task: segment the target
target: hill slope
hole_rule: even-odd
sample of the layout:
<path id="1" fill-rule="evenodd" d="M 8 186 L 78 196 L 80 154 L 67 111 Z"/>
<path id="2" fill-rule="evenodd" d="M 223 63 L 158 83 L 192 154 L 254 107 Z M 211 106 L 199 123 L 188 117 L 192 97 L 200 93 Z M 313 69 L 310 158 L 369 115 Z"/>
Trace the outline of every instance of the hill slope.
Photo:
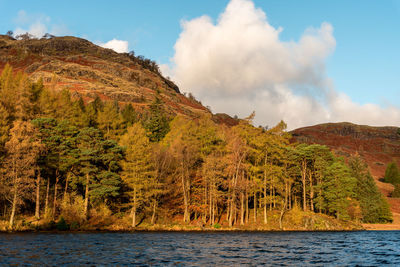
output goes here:
<path id="1" fill-rule="evenodd" d="M 378 187 L 387 195 L 392 189 L 390 185 L 378 181 L 378 179 L 383 177 L 387 164 L 393 160 L 397 160 L 400 164 L 400 135 L 398 127 L 374 127 L 349 123 L 330 123 L 301 128 L 292 131 L 293 138 L 298 142 L 311 143 L 326 145 L 332 149 L 337 155 L 348 156 L 358 153 L 367 163 L 373 176 L 377 181 Z"/>
<path id="2" fill-rule="evenodd" d="M 87 103 L 98 96 L 103 100 L 117 101 L 122 104 L 131 103 L 139 112 L 152 102 L 157 91 L 160 93 L 168 113 L 173 114 L 181 113 L 190 117 L 195 117 L 205 113 L 211 113 L 194 98 L 183 96 L 175 84 L 161 75 L 155 62 L 141 57 L 137 57 L 127 53 L 117 53 L 110 49 L 103 48 L 83 39 L 74 37 L 57 37 L 37 39 L 17 40 L 5 35 L 0 35 L 0 72 L 8 62 L 16 71 L 24 71 L 34 80 L 42 78 L 45 85 L 51 86 L 56 90 L 69 89 L 73 97 L 82 97 Z"/>

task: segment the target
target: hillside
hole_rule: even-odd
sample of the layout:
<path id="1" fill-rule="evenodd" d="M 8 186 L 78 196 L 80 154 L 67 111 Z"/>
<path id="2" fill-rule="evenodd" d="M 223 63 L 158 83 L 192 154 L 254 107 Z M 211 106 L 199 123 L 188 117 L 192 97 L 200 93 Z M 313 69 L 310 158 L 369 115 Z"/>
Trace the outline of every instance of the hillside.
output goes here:
<path id="1" fill-rule="evenodd" d="M 343 123 L 330 123 L 301 128 L 292 131 L 293 141 L 308 143 L 314 143 L 326 145 L 332 149 L 337 155 L 346 157 L 351 155 L 358 154 L 366 161 L 378 187 L 384 195 L 389 196 L 393 189 L 391 184 L 381 182 L 380 180 L 384 175 L 387 164 L 394 160 L 400 164 L 400 127 L 376 127 L 360 125 L 345 122 Z M 396 229 L 400 228 L 400 199 L 387 197 L 389 202 L 395 219 L 395 223 L 398 224 Z"/>
<path id="2" fill-rule="evenodd" d="M 310 143 L 314 143 L 326 145 L 332 149 L 338 156 L 349 156 L 358 153 L 367 163 L 373 176 L 376 180 L 378 187 L 387 195 L 393 188 L 389 185 L 378 180 L 383 177 L 387 164 L 396 159 L 400 164 L 400 136 L 398 127 L 376 127 L 354 124 L 345 122 L 343 123 L 330 123 L 301 128 L 292 131 L 293 138 L 299 142 Z"/>
<path id="3" fill-rule="evenodd" d="M 137 111 L 143 110 L 147 105 L 153 101 L 155 93 L 159 91 L 168 113 L 173 114 L 183 114 L 190 117 L 196 117 L 200 114 L 209 113 L 207 109 L 192 97 L 185 97 L 174 83 L 161 75 L 155 62 L 141 57 L 137 57 L 127 53 L 117 53 L 110 49 L 103 48 L 83 39 L 75 37 L 56 37 L 37 39 L 16 40 L 6 35 L 0 35 L 0 72 L 8 62 L 15 71 L 24 71 L 35 81 L 42 77 L 44 84 L 58 90 L 67 89 L 71 91 L 72 96 L 77 98 L 81 96 L 85 102 L 89 102 L 98 96 L 103 100 L 117 101 L 121 104 L 132 103 Z"/>

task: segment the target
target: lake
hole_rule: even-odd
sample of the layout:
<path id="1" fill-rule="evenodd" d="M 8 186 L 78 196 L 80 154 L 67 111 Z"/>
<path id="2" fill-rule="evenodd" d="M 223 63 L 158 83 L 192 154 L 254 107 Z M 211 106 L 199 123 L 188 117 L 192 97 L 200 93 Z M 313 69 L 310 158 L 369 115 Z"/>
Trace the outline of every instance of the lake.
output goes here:
<path id="1" fill-rule="evenodd" d="M 36 233 L 0 234 L 0 263 L 7 265 L 109 265 L 177 265 L 181 266 L 190 265 L 202 266 L 207 265 L 227 266 L 248 265 L 277 265 L 286 266 L 301 265 L 312 266 L 357 265 L 380 266 L 385 264 L 400 265 L 400 231 L 361 231 L 359 232 L 208 232 L 150 232 L 128 233 Z"/>

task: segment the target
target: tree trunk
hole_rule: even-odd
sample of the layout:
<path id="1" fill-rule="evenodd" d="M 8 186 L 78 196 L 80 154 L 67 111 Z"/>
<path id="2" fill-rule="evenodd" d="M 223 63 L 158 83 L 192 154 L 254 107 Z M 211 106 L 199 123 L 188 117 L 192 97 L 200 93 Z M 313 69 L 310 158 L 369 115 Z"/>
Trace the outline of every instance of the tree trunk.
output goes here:
<path id="1" fill-rule="evenodd" d="M 301 172 L 302 180 L 303 196 L 303 210 L 306 211 L 307 211 L 306 193 L 306 173 L 307 167 L 306 165 L 307 163 L 304 159 L 302 162 L 302 174 Z"/>
<path id="2" fill-rule="evenodd" d="M 136 193 L 137 195 L 136 188 L 134 188 L 134 202 L 132 210 L 132 227 L 135 228 L 136 226 L 136 216 L 137 202 L 137 198 Z"/>
<path id="3" fill-rule="evenodd" d="M 213 202 L 212 194 L 213 190 L 210 184 L 209 193 L 209 224 L 211 225 L 213 224 L 212 220 L 212 216 Z"/>
<path id="4" fill-rule="evenodd" d="M 228 212 L 229 214 L 228 219 L 229 217 L 228 221 L 229 227 L 232 227 L 233 223 L 233 202 L 231 198 L 229 208 L 229 212 Z"/>
<path id="5" fill-rule="evenodd" d="M 9 226 L 11 229 L 13 228 L 14 220 L 16 209 L 17 200 L 18 188 L 17 181 L 15 181 L 14 190 L 13 201 L 12 206 L 12 210 L 9 222 Z M 17 180 L 16 178 L 15 180 Z"/>
<path id="6" fill-rule="evenodd" d="M 202 218 L 203 224 L 206 224 L 207 218 L 207 207 L 208 197 L 207 190 L 207 186 L 205 183 L 204 192 L 204 211 L 202 213 Z"/>
<path id="7" fill-rule="evenodd" d="M 58 183 L 59 179 L 58 170 L 56 176 L 56 181 L 54 187 L 54 191 L 53 208 L 53 219 L 54 219 L 56 215 L 57 201 L 57 195 Z"/>
<path id="8" fill-rule="evenodd" d="M 183 160 L 181 164 L 182 168 L 182 172 L 181 179 L 183 189 L 184 207 L 184 221 L 185 223 L 189 222 L 190 217 L 189 219 L 188 202 L 188 198 L 186 185 L 185 172 L 184 165 Z"/>
<path id="9" fill-rule="evenodd" d="M 64 192 L 63 198 L 63 202 L 67 201 L 66 200 L 67 192 L 68 188 L 69 178 L 70 174 L 68 173 L 66 177 Z"/>
<path id="10" fill-rule="evenodd" d="M 264 194 L 264 224 L 267 224 L 267 195 L 266 191 L 267 181 L 267 169 L 266 171 L 267 163 L 267 158 L 268 154 L 266 153 L 264 161 L 264 184 L 263 188 Z M 272 185 L 272 180 L 271 182 L 271 187 Z"/>
<path id="11" fill-rule="evenodd" d="M 293 209 L 292 208 L 292 194 L 291 189 L 291 185 L 289 182 L 289 189 L 288 187 L 289 194 L 288 192 L 289 200 L 288 199 L 289 210 Z"/>
<path id="12" fill-rule="evenodd" d="M 255 190 L 254 193 L 254 200 L 253 198 L 254 204 L 254 223 L 256 223 L 257 219 L 257 195 Z"/>
<path id="13" fill-rule="evenodd" d="M 309 174 L 310 190 L 310 207 L 311 211 L 314 211 L 314 204 L 313 199 L 314 197 L 313 182 L 312 172 L 310 171 L 309 170 Z"/>
<path id="14" fill-rule="evenodd" d="M 246 211 L 246 215 L 245 219 L 246 217 L 245 223 L 248 224 L 249 220 L 249 198 L 247 190 L 246 192 L 246 196 L 245 201 L 246 205 L 246 209 L 245 213 Z"/>
<path id="15" fill-rule="evenodd" d="M 41 178 L 40 171 L 39 169 L 38 174 L 36 181 L 36 195 L 35 212 L 35 217 L 38 221 L 40 218 L 40 186 Z"/>
<path id="16" fill-rule="evenodd" d="M 85 220 L 89 219 L 88 218 L 88 213 L 89 197 L 89 182 L 90 182 L 89 178 L 89 174 L 87 174 L 86 177 L 85 195 L 84 212 Z"/>
<path id="17" fill-rule="evenodd" d="M 282 224 L 284 213 L 285 215 L 287 205 L 287 201 L 285 200 L 283 207 L 281 210 L 279 220 L 280 229 L 282 230 L 283 228 Z"/>
<path id="18" fill-rule="evenodd" d="M 156 212 L 157 200 L 154 200 L 153 203 L 153 211 L 151 219 L 151 224 L 154 224 L 155 222 Z"/>
<path id="19" fill-rule="evenodd" d="M 241 192 L 240 197 L 241 206 L 240 211 L 240 224 L 243 225 L 244 225 L 244 196 L 243 192 Z"/>
<path id="20" fill-rule="evenodd" d="M 270 198 L 269 202 L 270 200 L 269 207 L 270 211 L 272 211 L 272 207 L 273 203 L 272 202 L 273 198 L 272 193 L 273 195 L 273 180 L 271 176 L 270 191 Z"/>
<path id="21" fill-rule="evenodd" d="M 265 181 L 264 184 L 265 185 L 264 188 L 264 203 L 263 208 L 264 210 L 263 209 L 264 213 L 264 224 L 267 224 L 268 220 L 267 222 L 267 200 L 266 185 L 266 181 L 264 180 Z"/>
<path id="22" fill-rule="evenodd" d="M 45 214 L 47 214 L 49 207 L 48 208 L 49 201 L 49 197 L 50 183 L 50 179 L 47 179 L 46 195 L 45 200 Z"/>

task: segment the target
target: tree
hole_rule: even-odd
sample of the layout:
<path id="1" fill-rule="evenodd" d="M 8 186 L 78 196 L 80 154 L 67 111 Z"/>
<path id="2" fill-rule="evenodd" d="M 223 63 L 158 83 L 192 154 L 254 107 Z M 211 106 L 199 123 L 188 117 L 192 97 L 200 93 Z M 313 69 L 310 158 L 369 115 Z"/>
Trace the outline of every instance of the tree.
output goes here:
<path id="1" fill-rule="evenodd" d="M 395 161 L 394 161 L 390 163 L 389 163 L 386 169 L 385 174 L 384 181 L 388 183 L 390 183 L 394 185 L 396 184 L 400 184 L 400 173 L 397 165 Z"/>
<path id="2" fill-rule="evenodd" d="M 54 179 L 53 215 L 53 217 L 56 215 L 57 207 L 58 188 L 60 180 L 63 176 L 66 177 L 65 182 L 65 187 L 64 192 L 66 192 L 69 183 L 68 178 L 71 171 L 76 163 L 76 159 L 74 155 L 76 152 L 76 141 L 78 132 L 79 132 L 77 128 L 73 126 L 67 121 L 62 121 L 60 124 L 57 120 L 50 118 L 40 118 L 32 121 L 33 125 L 39 130 L 39 135 L 46 148 L 47 153 L 46 153 L 40 158 L 41 167 L 45 172 L 51 176 L 47 180 L 48 186 L 50 182 L 50 178 Z M 46 203 L 48 203 L 48 193 L 46 193 Z M 45 205 L 45 210 L 47 213 L 47 205 Z"/>
<path id="3" fill-rule="evenodd" d="M 35 170 L 37 169 L 37 160 L 40 154 L 44 149 L 33 126 L 29 122 L 15 121 L 13 127 L 10 131 L 10 140 L 5 145 L 7 155 L 4 166 L 6 171 L 6 176 L 7 182 L 10 186 L 12 194 L 11 202 L 12 206 L 12 210 L 9 222 L 9 227 L 12 228 L 14 223 L 14 218 L 18 207 L 24 199 L 28 199 L 32 198 L 32 193 L 34 186 L 33 178 L 35 174 Z"/>
<path id="4" fill-rule="evenodd" d="M 324 197 L 326 201 L 326 205 L 329 212 L 334 215 L 339 219 L 350 219 L 347 208 L 349 207 L 350 203 L 350 199 L 355 197 L 354 189 L 357 183 L 356 178 L 352 177 L 350 169 L 346 166 L 344 162 L 340 160 L 336 160 L 327 168 L 325 177 L 324 188 Z"/>
<path id="5" fill-rule="evenodd" d="M 119 195 L 119 191 L 121 182 L 120 177 L 118 174 L 119 168 L 119 162 L 122 158 L 122 148 L 114 141 L 104 139 L 102 133 L 97 129 L 90 127 L 81 129 L 77 137 L 77 160 L 78 164 L 77 169 L 85 178 L 78 182 L 84 186 L 84 195 L 85 199 L 84 208 L 84 213 L 87 220 L 89 213 L 89 198 L 91 197 L 95 200 L 102 200 Z"/>
<path id="6" fill-rule="evenodd" d="M 104 132 L 106 137 L 114 137 L 116 133 L 115 132 L 115 131 L 122 122 L 121 123 L 119 112 L 118 103 L 108 102 L 107 101 L 104 105 L 103 109 L 98 112 L 97 117 L 98 127 Z"/>
<path id="7" fill-rule="evenodd" d="M 8 112 L 4 106 L 0 102 L 0 151 L 2 151 L 5 144 L 9 137 L 8 134 L 9 134 L 10 124 L 10 117 Z"/>
<path id="8" fill-rule="evenodd" d="M 149 140 L 146 135 L 146 132 L 139 123 L 135 123 L 134 125 L 128 128 L 128 132 L 122 136 L 120 142 L 126 149 L 125 154 L 125 158 L 122 162 L 122 171 L 121 175 L 123 180 L 128 186 L 131 189 L 128 192 L 132 209 L 132 227 L 136 227 L 136 214 L 138 209 L 145 201 L 149 195 L 154 195 L 150 192 L 158 187 L 155 177 L 155 172 L 153 162 L 151 156 L 151 149 Z"/>
<path id="9" fill-rule="evenodd" d="M 159 95 L 156 96 L 153 102 L 150 106 L 150 112 L 147 120 L 143 123 L 143 127 L 148 131 L 148 137 L 151 142 L 157 142 L 161 141 L 170 130 L 169 122 L 167 118 L 163 109 L 161 100 Z"/>
<path id="10" fill-rule="evenodd" d="M 353 156 L 349 161 L 349 166 L 351 170 L 352 176 L 357 179 L 357 185 L 355 188 L 356 198 L 359 202 L 361 207 L 362 217 L 362 221 L 366 223 L 386 223 L 392 221 L 392 216 L 388 202 L 380 192 L 376 185 L 374 180 L 368 170 L 367 164 L 358 156 Z"/>
<path id="11" fill-rule="evenodd" d="M 137 118 L 136 113 L 132 105 L 130 104 L 128 104 L 124 106 L 121 112 L 122 118 L 123 121 L 126 126 L 127 127 L 131 126 L 136 122 Z"/>

